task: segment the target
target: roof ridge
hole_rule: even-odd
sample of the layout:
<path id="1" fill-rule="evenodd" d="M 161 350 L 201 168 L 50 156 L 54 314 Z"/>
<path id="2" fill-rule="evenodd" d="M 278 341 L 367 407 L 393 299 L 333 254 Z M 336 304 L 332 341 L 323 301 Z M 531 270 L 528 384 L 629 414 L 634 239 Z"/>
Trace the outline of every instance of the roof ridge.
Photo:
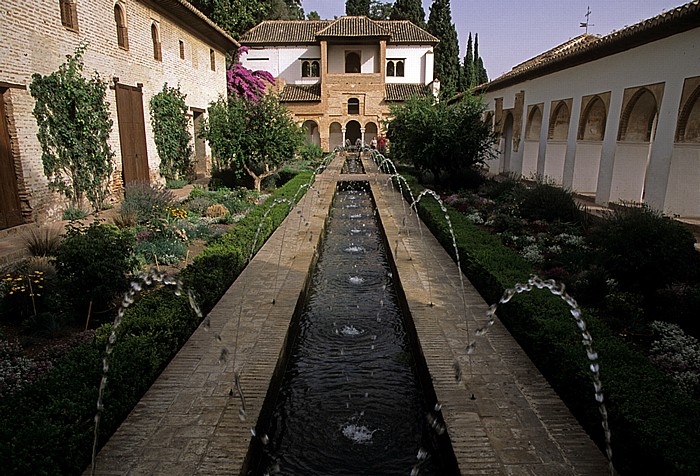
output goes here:
<path id="1" fill-rule="evenodd" d="M 697 23 L 680 24 L 681 28 L 668 30 L 663 28 L 671 22 L 679 22 L 686 17 L 693 15 L 700 16 L 700 0 L 694 0 L 636 23 L 611 32 L 606 35 L 597 37 L 592 41 L 581 42 L 566 46 L 574 40 L 583 36 L 581 35 L 550 49 L 515 66 L 509 71 L 489 82 L 477 87 L 479 89 L 506 82 L 510 83 L 520 76 L 581 55 L 595 54 L 596 50 L 600 51 L 601 57 L 618 52 L 616 48 L 623 48 L 619 45 L 626 41 L 633 42 L 637 40 L 642 44 L 691 29 L 697 28 Z M 649 41 L 644 41 L 643 35 L 650 35 Z M 607 47 L 612 51 L 606 54 L 603 49 Z M 651 35 L 656 30 L 658 30 L 658 37 Z M 546 55 L 558 49 L 556 54 Z"/>

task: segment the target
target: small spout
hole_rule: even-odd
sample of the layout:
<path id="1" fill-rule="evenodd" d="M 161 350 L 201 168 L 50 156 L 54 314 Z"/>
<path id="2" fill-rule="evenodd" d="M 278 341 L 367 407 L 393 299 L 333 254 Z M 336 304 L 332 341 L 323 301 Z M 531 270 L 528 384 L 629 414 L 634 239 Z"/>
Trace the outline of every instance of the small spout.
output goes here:
<path id="1" fill-rule="evenodd" d="M 476 400 L 476 398 L 474 394 L 472 392 L 470 399 L 471 400 Z"/>

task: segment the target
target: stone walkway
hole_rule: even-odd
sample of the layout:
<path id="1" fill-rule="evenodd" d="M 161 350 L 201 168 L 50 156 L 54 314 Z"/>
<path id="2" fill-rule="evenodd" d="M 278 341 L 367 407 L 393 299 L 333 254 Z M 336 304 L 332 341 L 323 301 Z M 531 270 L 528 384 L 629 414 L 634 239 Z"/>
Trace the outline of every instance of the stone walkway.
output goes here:
<path id="1" fill-rule="evenodd" d="M 340 176 L 342 156 L 335 159 L 210 313 L 210 326 L 201 325 L 98 455 L 95 473 L 102 475 L 142 475 L 242 474 L 250 448 L 260 447 L 263 435 L 251 435 L 261 413 L 266 395 L 276 392 L 286 351 L 287 331 L 295 309 L 303 302 L 308 272 L 312 268 L 337 180 L 357 178 L 370 181 L 381 220 L 415 326 L 420 346 L 462 475 L 607 475 L 607 462 L 510 335 L 498 321 L 477 343 L 477 352 L 466 359 L 467 332 L 481 326 L 487 305 L 465 278 L 464 300 L 456 265 L 423 225 L 421 241 L 416 216 L 406 217 L 399 193 L 392 190 L 385 175 Z M 240 387 L 245 399 L 245 421 L 240 418 L 242 400 L 233 383 L 235 373 L 241 373 Z M 455 383 L 453 365 L 457 358 L 465 370 L 462 383 Z M 365 159 L 365 167 L 371 172 L 374 165 Z"/>

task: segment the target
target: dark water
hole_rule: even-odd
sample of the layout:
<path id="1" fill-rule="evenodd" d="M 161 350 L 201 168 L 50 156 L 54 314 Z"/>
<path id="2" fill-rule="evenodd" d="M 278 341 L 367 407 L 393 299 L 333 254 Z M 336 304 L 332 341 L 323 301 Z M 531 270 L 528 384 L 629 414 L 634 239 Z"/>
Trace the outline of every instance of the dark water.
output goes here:
<path id="1" fill-rule="evenodd" d="M 257 474 L 311 475 L 410 475 L 420 449 L 427 451 L 430 457 L 420 465 L 420 475 L 449 475 L 436 448 L 434 431 L 428 427 L 426 416 L 428 410 L 419 386 L 403 320 L 370 195 L 360 184 L 354 184 L 355 189 L 338 190 L 307 303 L 301 316 L 299 336 L 294 344 L 270 426 L 267 432 L 270 439 Z"/>
<path id="2" fill-rule="evenodd" d="M 363 174 L 365 173 L 363 165 L 358 155 L 354 154 L 347 157 L 341 169 L 341 174 Z"/>

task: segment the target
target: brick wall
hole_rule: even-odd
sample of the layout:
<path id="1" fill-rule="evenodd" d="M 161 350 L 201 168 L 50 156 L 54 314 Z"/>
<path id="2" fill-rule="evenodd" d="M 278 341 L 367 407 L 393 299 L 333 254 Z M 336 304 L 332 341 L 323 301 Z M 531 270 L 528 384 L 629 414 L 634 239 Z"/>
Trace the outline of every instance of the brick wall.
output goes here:
<path id="1" fill-rule="evenodd" d="M 159 182 L 158 165 L 159 161 L 151 129 L 148 104 L 152 96 L 161 90 L 165 81 L 171 86 L 179 86 L 186 95 L 188 106 L 205 110 L 209 103 L 226 92 L 225 52 L 189 27 L 186 23 L 158 9 L 158 1 L 134 0 L 117 0 L 124 10 L 128 29 L 128 50 L 118 47 L 114 14 L 115 0 L 77 0 L 77 32 L 62 26 L 58 0 L 4 0 L 0 9 L 0 42 L 3 46 L 3 53 L 0 57 L 0 82 L 26 87 L 26 89 L 11 88 L 5 96 L 9 111 L 7 120 L 11 135 L 13 154 L 19 157 L 18 180 L 24 215 L 31 219 L 40 220 L 57 216 L 64 203 L 61 197 L 49 192 L 41 161 L 41 151 L 36 137 L 37 127 L 32 111 L 34 102 L 27 89 L 33 73 L 48 74 L 56 70 L 68 54 L 72 54 L 81 41 L 88 41 L 88 47 L 84 57 L 86 76 L 96 71 L 113 85 L 113 78 L 119 78 L 119 83 L 133 86 L 142 85 L 148 157 L 151 179 Z M 112 87 L 106 92 L 114 124 L 109 143 L 115 154 L 116 173 L 111 182 L 119 188 L 121 182 L 121 154 L 116 107 L 115 91 Z M 155 22 L 159 30 L 163 61 L 154 60 L 150 26 Z M 210 70 L 210 48 L 215 50 L 216 71 Z M 180 58 L 180 40 L 185 44 L 185 59 Z"/>

